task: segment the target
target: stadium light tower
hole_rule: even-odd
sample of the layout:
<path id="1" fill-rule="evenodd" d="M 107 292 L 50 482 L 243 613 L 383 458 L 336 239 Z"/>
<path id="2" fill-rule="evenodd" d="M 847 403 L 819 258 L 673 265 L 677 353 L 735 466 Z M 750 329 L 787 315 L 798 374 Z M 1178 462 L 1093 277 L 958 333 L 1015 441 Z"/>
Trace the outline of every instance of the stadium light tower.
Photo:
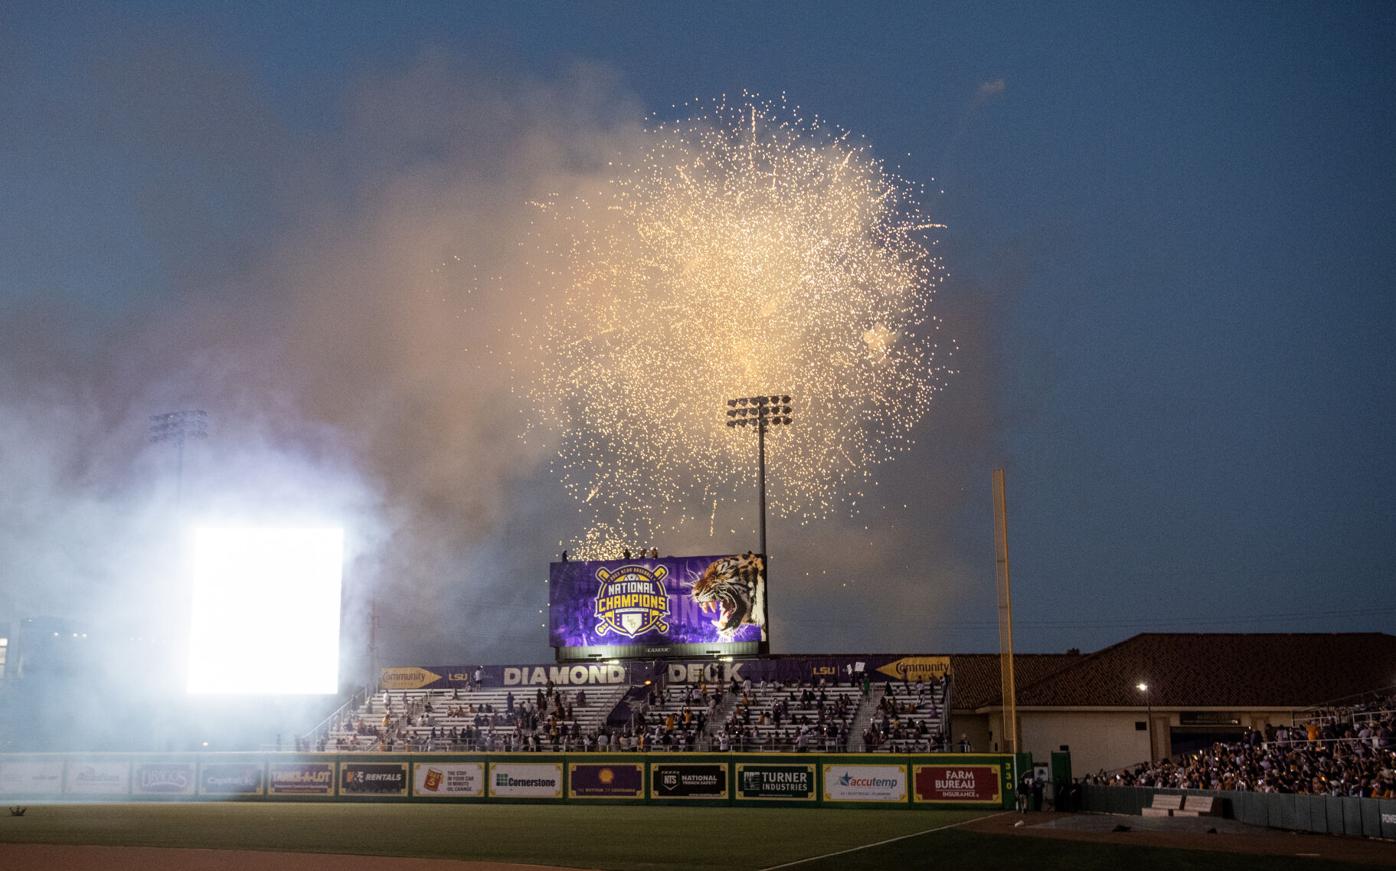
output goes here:
<path id="1" fill-rule="evenodd" d="M 758 479 L 760 524 L 759 529 L 759 545 L 762 556 L 768 562 L 766 524 L 766 475 L 765 442 L 767 428 L 771 426 L 788 426 L 792 424 L 791 396 L 787 395 L 767 395 L 731 399 L 727 401 L 728 408 L 726 425 L 731 428 L 740 427 L 754 427 L 758 434 Z"/>
<path id="2" fill-rule="evenodd" d="M 186 440 L 206 438 L 208 434 L 208 413 L 203 410 L 193 409 L 153 415 L 149 419 L 149 439 L 152 443 L 175 442 L 177 446 L 177 505 L 182 503 L 182 486 L 184 447 Z"/>
<path id="3" fill-rule="evenodd" d="M 1146 706 L 1146 735 L 1149 747 L 1149 763 L 1152 764 L 1154 760 L 1154 747 L 1152 739 L 1152 715 L 1150 685 L 1146 682 L 1142 681 L 1136 684 L 1136 689 L 1144 695 Z"/>

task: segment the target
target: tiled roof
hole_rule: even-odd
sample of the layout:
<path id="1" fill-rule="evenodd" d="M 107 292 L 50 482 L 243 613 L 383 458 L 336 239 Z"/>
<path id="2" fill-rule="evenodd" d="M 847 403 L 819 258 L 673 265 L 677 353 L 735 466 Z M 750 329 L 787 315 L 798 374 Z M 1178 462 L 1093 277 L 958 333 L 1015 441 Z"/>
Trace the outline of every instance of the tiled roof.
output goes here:
<path id="1" fill-rule="evenodd" d="M 1396 636 L 1380 633 L 1296 634 L 1140 634 L 1033 680 L 1021 666 L 1017 674 L 1018 705 L 1056 707 L 1143 706 L 1143 695 L 1135 686 L 1142 681 L 1150 686 L 1150 702 L 1161 707 L 1309 707 L 1396 684 Z M 996 656 L 993 660 L 992 681 L 995 691 L 977 706 L 998 705 Z M 957 691 L 962 665 L 956 660 Z M 953 703 L 956 708 L 964 707 L 958 698 Z"/>
<path id="2" fill-rule="evenodd" d="M 997 704 L 1000 697 L 1000 656 L 996 654 L 950 654 L 954 683 L 951 704 L 954 709 L 973 709 L 992 704 Z M 1063 654 L 1014 654 L 1015 680 L 1021 697 L 1023 688 L 1079 662 L 1086 657 L 1076 652 Z"/>

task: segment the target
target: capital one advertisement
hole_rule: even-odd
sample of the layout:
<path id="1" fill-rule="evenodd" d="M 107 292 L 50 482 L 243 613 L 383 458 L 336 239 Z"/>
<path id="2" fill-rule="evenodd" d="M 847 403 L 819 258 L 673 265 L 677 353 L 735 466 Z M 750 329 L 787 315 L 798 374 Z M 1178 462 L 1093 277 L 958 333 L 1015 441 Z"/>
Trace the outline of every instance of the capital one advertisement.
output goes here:
<path id="1" fill-rule="evenodd" d="M 62 759 L 51 760 L 21 760 L 0 762 L 0 797 L 40 795 L 59 795 L 63 790 L 64 763 Z"/>
<path id="2" fill-rule="evenodd" d="M 711 651 L 754 653 L 763 651 L 767 639 L 765 559 L 761 555 L 730 555 L 647 558 L 626 560 L 563 562 L 550 564 L 550 643 L 561 655 L 581 649 L 607 647 L 633 648 L 636 655 L 686 655 Z"/>

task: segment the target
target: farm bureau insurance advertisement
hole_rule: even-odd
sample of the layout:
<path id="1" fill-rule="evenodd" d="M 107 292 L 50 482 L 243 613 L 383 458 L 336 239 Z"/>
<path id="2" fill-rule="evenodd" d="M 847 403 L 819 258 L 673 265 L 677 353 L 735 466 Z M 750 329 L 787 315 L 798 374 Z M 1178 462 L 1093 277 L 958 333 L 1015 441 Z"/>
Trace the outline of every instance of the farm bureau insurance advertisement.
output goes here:
<path id="1" fill-rule="evenodd" d="M 905 765 L 859 765 L 825 764 L 823 768 L 824 798 L 828 801 L 871 802 L 904 802 L 907 797 L 907 779 Z"/>
<path id="2" fill-rule="evenodd" d="M 311 763 L 273 763 L 269 764 L 268 785 L 268 795 L 276 795 L 330 796 L 334 794 L 334 764 L 329 762 L 315 762 Z"/>
<path id="3" fill-rule="evenodd" d="M 997 765 L 938 765 L 913 765 L 914 802 L 943 802 L 999 804 L 1001 800 L 1001 768 Z"/>
<path id="4" fill-rule="evenodd" d="M 779 764 L 737 763 L 735 776 L 738 799 L 802 801 L 814 801 L 817 797 L 815 789 L 815 766 L 811 764 Z"/>
<path id="5" fill-rule="evenodd" d="M 413 766 L 413 795 L 417 797 L 442 798 L 484 797 L 485 767 L 483 763 L 473 762 L 415 762 Z"/>
<path id="6" fill-rule="evenodd" d="M 721 555 L 604 561 L 551 563 L 550 572 L 550 644 L 559 648 L 601 645 L 757 642 L 766 640 L 764 560 L 759 556 Z"/>
<path id="7" fill-rule="evenodd" d="M 0 796 L 59 795 L 62 791 L 64 762 L 60 759 L 52 760 L 14 761 L 0 762 Z"/>
<path id="8" fill-rule="evenodd" d="M 561 763 L 514 763 L 502 762 L 489 764 L 489 792 L 490 796 L 532 798 L 561 798 L 563 793 L 563 767 Z"/>

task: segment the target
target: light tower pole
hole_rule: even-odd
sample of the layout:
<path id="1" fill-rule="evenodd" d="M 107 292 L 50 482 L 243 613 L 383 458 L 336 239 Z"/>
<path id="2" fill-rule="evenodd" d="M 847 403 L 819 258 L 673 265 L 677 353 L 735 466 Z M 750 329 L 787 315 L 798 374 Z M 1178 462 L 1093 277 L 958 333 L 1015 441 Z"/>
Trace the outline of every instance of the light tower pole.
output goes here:
<path id="1" fill-rule="evenodd" d="M 761 555 L 769 564 L 767 549 L 765 437 L 768 426 L 792 425 L 792 414 L 791 397 L 787 395 L 769 395 L 731 399 L 727 401 L 727 427 L 754 427 L 758 433 L 759 544 Z"/>
<path id="2" fill-rule="evenodd" d="M 182 486 L 184 447 L 186 440 L 193 438 L 206 438 L 208 434 L 208 415 L 206 411 L 193 409 L 149 416 L 149 438 L 152 443 L 175 442 L 177 446 L 177 505 L 182 504 Z"/>

